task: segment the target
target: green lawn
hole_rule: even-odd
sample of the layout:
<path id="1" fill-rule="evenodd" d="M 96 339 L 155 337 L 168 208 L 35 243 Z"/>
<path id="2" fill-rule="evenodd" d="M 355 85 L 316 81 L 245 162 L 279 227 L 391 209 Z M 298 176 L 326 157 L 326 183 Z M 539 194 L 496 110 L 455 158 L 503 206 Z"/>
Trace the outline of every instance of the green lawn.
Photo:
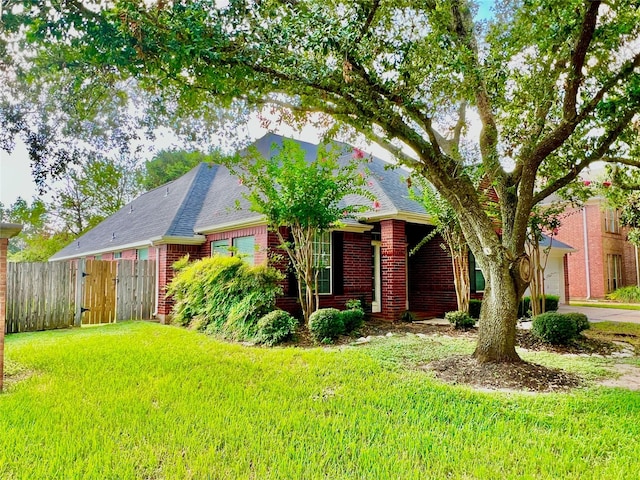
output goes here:
<path id="1" fill-rule="evenodd" d="M 384 339 L 366 346 L 307 350 L 291 348 L 262 349 L 224 343 L 184 329 L 139 322 L 93 328 L 7 336 L 8 373 L 22 381 L 10 380 L 8 391 L 0 396 L 0 479 L 35 479 L 126 478 L 303 479 L 549 478 L 602 479 L 636 478 L 640 469 L 640 393 L 593 387 L 566 394 L 526 394 L 484 393 L 440 384 L 429 374 L 410 366 L 456 352 L 469 352 L 473 346 L 464 340 L 404 338 Z M 537 356 L 527 355 L 528 360 L 568 365 L 588 375 L 596 375 L 607 361 L 601 359 L 577 358 L 573 363 L 549 354 Z"/>
<path id="2" fill-rule="evenodd" d="M 640 310 L 640 304 L 634 303 L 624 303 L 601 301 L 600 302 L 594 301 L 572 301 L 568 302 L 570 306 L 580 306 L 584 307 L 605 308 L 613 309 L 634 310 Z"/>

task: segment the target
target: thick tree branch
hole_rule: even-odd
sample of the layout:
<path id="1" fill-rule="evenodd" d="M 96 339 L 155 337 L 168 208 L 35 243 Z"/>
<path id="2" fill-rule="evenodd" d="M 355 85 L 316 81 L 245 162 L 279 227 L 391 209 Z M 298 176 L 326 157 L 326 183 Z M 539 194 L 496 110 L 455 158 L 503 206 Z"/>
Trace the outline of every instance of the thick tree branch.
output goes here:
<path id="1" fill-rule="evenodd" d="M 549 196 L 576 179 L 583 170 L 592 163 L 596 161 L 613 161 L 606 155 L 611 146 L 631 121 L 640 108 L 636 107 L 627 111 L 623 117 L 601 137 L 599 145 L 586 157 L 576 165 L 565 175 L 545 187 L 533 197 L 533 205 L 537 204 Z M 617 163 L 622 163 L 632 166 L 640 166 L 640 161 L 629 159 Z"/>
<path id="2" fill-rule="evenodd" d="M 599 7 L 601 2 L 597 0 L 590 0 L 587 2 L 587 9 L 584 16 L 579 36 L 574 47 L 570 65 L 571 70 L 566 83 L 563 110 L 563 115 L 565 120 L 570 121 L 576 116 L 576 105 L 578 92 L 583 80 L 583 69 L 587 51 L 593 38 L 597 20 Z"/>

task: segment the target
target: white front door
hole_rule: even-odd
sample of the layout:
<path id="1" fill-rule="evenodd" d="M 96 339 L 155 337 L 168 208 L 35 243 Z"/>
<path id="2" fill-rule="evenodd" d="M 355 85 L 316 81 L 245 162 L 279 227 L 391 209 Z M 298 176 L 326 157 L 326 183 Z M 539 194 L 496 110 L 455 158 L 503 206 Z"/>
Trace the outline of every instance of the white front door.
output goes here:
<path id="1" fill-rule="evenodd" d="M 372 241 L 372 313 L 377 313 L 381 312 L 381 241 Z"/>

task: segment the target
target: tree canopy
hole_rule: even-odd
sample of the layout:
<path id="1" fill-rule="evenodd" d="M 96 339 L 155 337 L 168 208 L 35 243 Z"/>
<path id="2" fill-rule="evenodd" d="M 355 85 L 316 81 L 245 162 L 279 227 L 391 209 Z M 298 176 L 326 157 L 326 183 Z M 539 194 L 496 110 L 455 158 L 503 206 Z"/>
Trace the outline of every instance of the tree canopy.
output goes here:
<path id="1" fill-rule="evenodd" d="M 73 88 L 91 93 L 90 85 L 112 87 L 130 81 L 147 96 L 147 115 L 170 125 L 214 119 L 220 109 L 281 108 L 285 119 L 300 119 L 319 111 L 341 127 L 357 132 L 389 150 L 397 159 L 431 182 L 457 213 L 465 237 L 487 280 L 476 357 L 480 361 L 518 361 L 514 346 L 517 303 L 528 282 L 525 242 L 530 211 L 537 203 L 559 190 L 576 188 L 580 173 L 594 161 L 601 160 L 637 167 L 640 99 L 640 7 L 636 0 L 534 0 L 497 2 L 492 21 L 474 21 L 475 3 L 466 0 L 420 1 L 361 0 L 347 3 L 328 0 L 260 1 L 126 1 L 100 2 L 68 0 L 47 3 L 27 1 L 5 18 L 5 38 L 24 42 L 29 62 L 21 66 L 21 76 L 45 89 L 59 78 L 74 78 Z M 497 229 L 464 166 L 477 162 L 499 197 L 499 224 Z M 474 115 L 482 128 L 477 138 L 464 135 Z"/>

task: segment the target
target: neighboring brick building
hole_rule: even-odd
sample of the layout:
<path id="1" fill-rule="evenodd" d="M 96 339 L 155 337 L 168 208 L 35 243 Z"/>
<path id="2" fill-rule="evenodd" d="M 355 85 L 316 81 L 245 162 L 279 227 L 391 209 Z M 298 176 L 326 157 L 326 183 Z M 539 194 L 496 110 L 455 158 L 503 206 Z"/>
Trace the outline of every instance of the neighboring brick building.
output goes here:
<path id="1" fill-rule="evenodd" d="M 457 308 L 451 261 L 440 245 L 442 241 L 436 238 L 410 258 L 407 254 L 434 228 L 423 206 L 410 198 L 404 170 L 387 170 L 388 163 L 371 156 L 362 168 L 369 180 L 368 187 L 376 198 L 375 207 L 318 240 L 318 250 L 325 258 L 327 267 L 320 273 L 320 305 L 342 308 L 348 299 L 360 298 L 369 311 L 385 319 L 394 320 L 407 309 L 422 315 L 439 315 Z M 258 264 L 269 261 L 269 252 L 277 249 L 277 235 L 268 229 L 263 217 L 250 210 L 242 194 L 247 191 L 224 166 L 201 164 L 183 177 L 142 195 L 55 255 L 51 259 L 99 258 L 105 260 L 121 258 L 143 258 L 157 261 L 157 317 L 163 320 L 171 313 L 172 301 L 165 295 L 166 287 L 173 277 L 172 264 L 187 253 L 194 260 L 217 253 L 230 254 L 230 250 L 244 254 L 249 262 Z M 290 276 L 283 283 L 284 294 L 278 301 L 279 306 L 293 312 L 298 311 L 296 283 Z M 270 133 L 254 144 L 263 155 L 273 154 L 272 144 L 281 145 L 283 138 Z M 309 159 L 316 159 L 318 146 L 299 141 Z M 344 144 L 337 144 L 345 152 L 339 159 L 346 162 L 354 156 L 354 148 Z M 288 263 L 280 259 L 275 266 L 286 272 Z M 370 202 L 366 199 L 351 200 Z"/>
<path id="2" fill-rule="evenodd" d="M 568 209 L 560 227 L 557 238 L 562 241 L 569 242 L 578 250 L 568 256 L 568 272 L 569 296 L 573 299 L 603 299 L 609 293 L 622 286 L 639 285 L 638 272 L 639 261 L 637 249 L 626 238 L 627 230 L 620 225 L 619 212 L 606 206 L 603 199 L 597 197 L 589 200 L 583 208 L 574 208 Z"/>

